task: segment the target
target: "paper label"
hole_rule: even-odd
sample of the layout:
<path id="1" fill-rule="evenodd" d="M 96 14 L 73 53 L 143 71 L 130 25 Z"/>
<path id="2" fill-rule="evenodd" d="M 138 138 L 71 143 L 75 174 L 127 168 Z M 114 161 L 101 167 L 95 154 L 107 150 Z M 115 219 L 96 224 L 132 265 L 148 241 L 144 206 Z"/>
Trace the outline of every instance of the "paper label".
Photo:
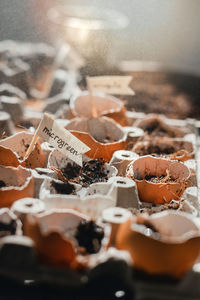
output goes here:
<path id="1" fill-rule="evenodd" d="M 89 89 L 91 93 L 99 92 L 103 92 L 107 94 L 129 95 L 135 95 L 135 92 L 128 86 L 132 79 L 132 76 L 98 76 L 96 77 L 87 77 L 87 81 L 88 89 Z"/>
<path id="2" fill-rule="evenodd" d="M 42 119 L 36 132 L 36 134 L 42 138 L 51 145 L 81 166 L 82 166 L 82 155 L 90 150 L 90 148 L 82 142 L 67 130 L 62 127 L 54 120 L 52 116 L 46 113 L 44 113 L 43 119 Z"/>

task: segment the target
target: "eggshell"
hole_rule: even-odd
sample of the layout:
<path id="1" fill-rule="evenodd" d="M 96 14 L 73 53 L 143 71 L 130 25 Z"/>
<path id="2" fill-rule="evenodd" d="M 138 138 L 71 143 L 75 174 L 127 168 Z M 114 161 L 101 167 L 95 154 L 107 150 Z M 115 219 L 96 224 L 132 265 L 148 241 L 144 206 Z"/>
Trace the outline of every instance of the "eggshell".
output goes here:
<path id="1" fill-rule="evenodd" d="M 140 200 L 144 202 L 148 202 L 157 204 L 161 204 L 168 203 L 172 200 L 179 200 L 185 189 L 187 188 L 190 175 L 190 171 L 187 166 L 182 163 L 177 161 L 173 161 L 161 158 L 157 158 L 150 156 L 143 156 L 134 161 L 135 162 L 130 163 L 127 169 L 127 177 L 131 178 L 136 182 L 139 196 Z M 159 177 L 163 175 L 167 175 L 166 170 L 168 170 L 170 177 L 175 181 L 165 182 L 161 181 L 157 183 L 151 182 L 144 179 L 148 175 Z"/>
<path id="2" fill-rule="evenodd" d="M 104 158 L 104 160 L 108 162 L 112 157 L 112 156 L 115 151 L 125 149 L 126 145 L 127 133 L 123 131 L 123 129 L 121 126 L 111 119 L 106 117 L 102 117 L 98 118 L 89 119 L 83 118 L 76 118 L 72 120 L 65 128 L 68 130 L 79 139 L 88 146 L 91 150 L 86 153 L 87 156 L 93 159 L 100 158 Z M 109 136 L 114 140 L 107 143 L 101 142 Z"/>
<path id="3" fill-rule="evenodd" d="M 131 218 L 120 226 L 117 233 L 116 242 L 117 249 L 127 250 L 131 255 L 135 267 L 151 274 L 157 275 L 159 274 L 172 276 L 178 279 L 182 277 L 185 273 L 191 269 L 195 262 L 199 254 L 200 248 L 200 231 L 196 223 L 189 214 L 179 213 L 171 211 L 166 211 L 159 213 L 157 213 L 149 217 L 146 216 L 144 219 L 154 226 L 158 231 L 161 237 L 159 238 L 141 224 L 136 224 L 139 218 Z"/>
<path id="4" fill-rule="evenodd" d="M 25 159 L 24 158 L 25 155 L 30 143 L 31 143 L 34 134 L 28 132 L 22 131 L 23 132 L 16 133 L 16 134 L 1 141 L 0 142 L 0 146 L 2 146 L 8 148 L 18 155 L 18 158 L 22 166 L 33 169 L 39 167 L 44 167 L 44 155 L 39 142 L 38 139 L 32 151 L 29 156 Z"/>
<path id="5" fill-rule="evenodd" d="M 73 210 L 67 209 L 54 209 L 44 213 L 36 215 L 30 215 L 26 218 L 25 231 L 26 235 L 32 238 L 35 244 L 36 249 L 42 261 L 55 266 L 77 268 L 78 264 L 76 256 L 76 240 L 72 237 L 80 221 L 88 218 L 83 215 Z"/>
<path id="6" fill-rule="evenodd" d="M 92 96 L 92 97 L 97 114 L 97 116 L 105 116 L 109 117 L 113 119 L 118 123 L 123 126 L 127 126 L 128 125 L 128 121 L 126 115 L 126 110 L 123 102 L 117 98 L 115 97 L 102 94 L 96 95 L 98 94 L 96 94 Z M 88 92 L 84 92 L 78 97 L 72 98 L 70 102 L 71 118 L 78 117 L 82 117 L 91 118 L 92 116 L 92 112 L 90 96 Z"/>
<path id="7" fill-rule="evenodd" d="M 33 197 L 34 191 L 34 180 L 31 171 L 20 166 L 16 167 L 18 168 L 5 166 L 0 165 L 0 180 L 1 180 L 6 183 L 6 187 L 4 187 L 0 188 L 0 208 L 5 207 L 10 207 L 13 203 L 15 201 L 22 198 L 27 197 Z"/>

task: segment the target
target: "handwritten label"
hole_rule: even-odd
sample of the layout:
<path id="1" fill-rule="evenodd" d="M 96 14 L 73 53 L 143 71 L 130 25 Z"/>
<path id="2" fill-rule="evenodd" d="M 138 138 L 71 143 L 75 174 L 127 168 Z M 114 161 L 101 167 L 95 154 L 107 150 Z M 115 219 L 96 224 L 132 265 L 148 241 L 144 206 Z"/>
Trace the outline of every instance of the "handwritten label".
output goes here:
<path id="1" fill-rule="evenodd" d="M 62 127 L 54 120 L 52 116 L 46 113 L 44 113 L 43 119 L 42 119 L 36 132 L 36 134 L 42 138 L 55 148 L 57 149 L 71 159 L 81 166 L 82 166 L 82 155 L 90 150 L 90 148 L 82 142 L 67 130 Z"/>
<path id="2" fill-rule="evenodd" d="M 87 77 L 87 81 L 88 87 L 91 93 L 99 92 L 103 92 L 109 94 L 128 95 L 135 95 L 135 92 L 128 86 L 132 79 L 132 76 L 99 76 L 95 77 Z"/>

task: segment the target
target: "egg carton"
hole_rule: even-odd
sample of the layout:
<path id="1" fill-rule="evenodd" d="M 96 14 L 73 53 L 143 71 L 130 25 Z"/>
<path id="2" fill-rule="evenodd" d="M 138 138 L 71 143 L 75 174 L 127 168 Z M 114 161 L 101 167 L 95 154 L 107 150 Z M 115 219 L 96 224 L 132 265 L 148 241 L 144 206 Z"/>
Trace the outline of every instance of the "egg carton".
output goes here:
<path id="1" fill-rule="evenodd" d="M 177 119 L 170 119 L 162 116 L 166 124 L 185 130 L 185 136 L 180 139 L 192 143 L 194 148 L 194 159 L 191 159 L 184 162 L 185 165 L 190 169 L 191 173 L 189 186 L 186 190 L 182 197 L 182 202 L 179 208 L 179 210 L 187 212 L 192 214 L 195 216 L 199 216 L 200 208 L 200 197 L 199 193 L 200 181 L 200 153 L 199 149 L 200 143 L 200 122 L 193 119 L 187 119 L 183 120 Z M 132 125 L 134 125 L 136 121 L 140 120 L 144 120 L 145 118 L 153 116 L 153 114 L 148 114 L 136 112 L 132 112 L 128 111 L 127 114 L 130 126 L 126 129 L 131 131 Z M 159 212 L 167 208 L 163 205 L 154 205 L 146 203 L 141 203 L 141 210 L 149 212 Z M 176 203 L 173 203 L 175 210 Z M 119 163 L 118 166 L 123 165 L 122 163 Z M 133 138 L 133 146 L 135 141 Z"/>
<path id="2" fill-rule="evenodd" d="M 85 203 L 91 203 L 92 199 L 95 204 L 93 207 L 102 200 L 102 207 L 100 205 L 98 215 L 99 215 L 102 208 L 106 208 L 103 203 L 110 203 L 106 206 L 119 206 L 133 209 L 132 211 L 138 212 L 140 206 L 140 210 L 150 212 L 158 212 L 167 208 L 166 205 L 155 205 L 140 203 L 136 194 L 136 186 L 134 190 L 135 195 L 131 199 L 130 196 L 131 193 L 127 183 L 123 182 L 123 189 L 128 193 L 120 192 L 115 190 L 111 184 L 112 180 L 109 179 L 108 183 L 100 183 L 96 185 L 92 185 L 89 190 L 95 190 L 99 191 L 92 195 L 82 191 L 86 189 L 83 189 L 77 198 L 76 196 L 76 203 L 69 199 L 75 197 L 56 195 L 47 195 L 48 192 L 44 192 L 44 187 L 46 184 L 46 191 L 49 189 L 50 182 L 53 175 L 53 171 L 48 171 L 44 174 L 39 174 L 34 171 L 33 170 L 35 179 L 35 197 L 39 197 L 39 192 L 41 185 L 42 185 L 43 189 L 41 193 L 41 197 L 44 198 L 48 208 L 56 207 L 56 205 L 63 206 L 65 201 L 72 204 L 73 207 L 79 205 L 83 208 Z M 198 152 L 197 139 L 197 130 L 195 121 L 189 119 L 187 120 L 173 120 L 173 125 L 180 126 L 184 125 L 189 133 L 185 135 L 184 140 L 192 143 L 195 150 L 195 159 L 191 159 L 184 162 L 185 165 L 189 167 L 191 171 L 190 182 L 190 187 L 187 188 L 182 198 L 181 204 L 178 210 L 179 210 L 191 213 L 196 217 L 199 213 L 199 204 L 197 182 L 197 178 L 198 174 L 197 169 L 197 161 L 196 157 Z M 116 167 L 119 175 L 123 177 L 119 180 L 118 176 L 118 186 L 121 179 L 121 182 L 128 180 L 124 178 L 128 164 L 133 160 L 139 158 L 137 154 L 133 152 L 124 150 L 115 151 L 109 165 Z M 52 152 L 52 148 L 49 148 L 48 143 L 43 143 L 42 147 L 48 161 L 47 166 L 56 165 L 58 161 L 61 166 L 67 162 L 57 150 Z M 125 130 L 130 133 L 130 137 L 135 143 L 142 133 L 141 131 L 136 131 L 140 128 L 130 127 L 125 127 Z M 170 208 L 177 209 L 175 201 Z M 44 180 L 46 178 L 45 184 L 42 184 Z M 90 215 L 95 212 L 91 210 Z M 107 198 L 110 201 L 103 201 Z M 86 205 L 86 207 L 90 207 L 90 205 Z M 47 198 L 51 199 L 48 202 Z M 96 212 L 97 210 L 98 204 L 96 207 Z M 97 200 L 94 200 L 95 196 Z M 120 202 L 120 196 L 122 200 Z"/>
<path id="3" fill-rule="evenodd" d="M 106 286 L 109 291 L 111 290 L 113 295 L 118 291 L 124 291 L 128 295 L 126 299 L 132 299 L 135 292 L 135 299 L 142 299 L 148 290 L 149 295 L 154 295 L 155 299 L 158 294 L 157 289 L 156 279 L 151 277 L 146 277 L 150 280 L 154 280 L 154 284 L 148 284 L 143 274 L 138 276 L 138 273 L 131 268 L 128 264 L 128 259 L 123 256 L 121 252 L 111 247 L 107 254 L 98 265 L 93 268 L 80 273 L 67 269 L 63 270 L 43 265 L 40 263 L 34 250 L 32 240 L 23 236 L 12 236 L 0 239 L 0 277 L 7 278 L 19 283 L 21 287 L 27 287 L 29 291 L 34 286 L 51 286 L 64 289 L 69 293 L 86 293 L 86 295 L 93 294 L 93 299 L 97 299 L 98 296 L 105 297 L 102 294 L 102 283 Z M 128 163 L 138 156 L 128 151 L 117 151 L 113 156 L 110 164 L 116 167 L 123 177 L 111 177 L 107 183 L 98 183 L 90 185 L 87 189 L 82 189 L 79 199 L 91 199 L 95 197 L 99 199 L 103 196 L 112 198 L 113 203 L 111 206 L 119 206 L 127 208 L 131 207 L 138 210 L 139 201 L 136 192 L 135 184 L 130 185 L 129 179 L 125 179 L 124 176 Z M 199 127 L 194 124 L 190 121 L 185 123 L 191 132 L 189 138 L 197 147 L 195 159 L 188 163 L 197 173 L 197 187 L 194 181 L 194 186 L 187 188 L 184 195 L 185 199 L 189 204 L 188 206 L 194 206 L 199 212 L 199 186 L 200 180 L 198 171 L 200 167 L 200 154 L 198 150 L 199 143 L 199 139 L 196 133 Z M 43 191 L 46 186 L 54 177 L 53 172 L 49 171 L 46 174 L 44 169 L 35 171 L 35 178 L 38 177 L 38 186 L 37 191 Z M 183 294 L 184 288 L 178 290 L 170 284 L 167 279 L 167 284 L 161 277 L 161 290 L 166 290 L 173 295 L 177 293 Z M 187 288 L 191 287 L 191 278 L 195 277 L 197 282 L 200 282 L 200 278 L 196 272 L 191 272 L 180 284 L 181 288 L 185 282 Z M 129 202 L 131 193 L 135 202 L 135 204 Z M 127 199 L 126 206 L 124 201 L 121 199 Z M 200 295 L 200 291 L 197 290 L 196 293 Z M 95 293 L 92 287 L 95 287 Z M 197 142 L 193 142 L 197 138 Z M 192 295 L 192 288 L 190 291 Z"/>

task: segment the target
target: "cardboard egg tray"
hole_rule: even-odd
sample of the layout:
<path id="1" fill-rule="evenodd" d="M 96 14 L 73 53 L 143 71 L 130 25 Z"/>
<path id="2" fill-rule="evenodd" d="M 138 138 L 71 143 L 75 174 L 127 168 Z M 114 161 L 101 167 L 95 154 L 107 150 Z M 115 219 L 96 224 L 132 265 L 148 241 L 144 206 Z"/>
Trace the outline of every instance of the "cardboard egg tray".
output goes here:
<path id="1" fill-rule="evenodd" d="M 75 299 L 72 297 L 83 297 L 79 299 L 113 299 L 118 291 L 123 291 L 125 299 L 155 299 L 162 299 L 163 292 L 168 297 L 184 297 L 185 292 L 195 297 L 200 294 L 200 290 L 192 291 L 193 282 L 200 282 L 200 278 L 198 264 L 194 266 L 194 270 L 190 272 L 179 282 L 174 281 L 167 277 L 149 276 L 135 270 L 129 265 L 127 260 L 116 251 L 108 252 L 104 260 L 92 268 L 79 272 L 68 269 L 60 269 L 45 265 L 39 261 L 33 246 L 32 240 L 24 236 L 9 236 L 1 239 L 0 258 L 0 276 L 3 282 L 10 284 L 14 284 L 13 289 L 17 288 L 16 293 L 19 293 L 20 297 L 26 297 L 37 285 L 38 291 L 45 289 L 46 296 L 52 288 L 57 290 L 60 296 L 64 293 L 68 293 L 70 299 Z M 200 180 L 198 171 L 200 167 L 199 136 L 200 125 L 198 121 L 192 119 L 182 120 L 178 120 L 166 119 L 171 125 L 188 128 L 190 133 L 186 138 L 194 143 L 195 151 L 195 159 L 190 163 L 196 172 L 196 182 L 194 186 L 186 190 L 184 196 L 190 205 L 184 209 L 198 218 L 199 214 L 199 190 L 198 188 Z M 141 118 L 141 114 L 128 112 L 130 124 L 139 117 Z M 105 284 L 107 291 L 107 298 L 100 287 Z M 148 207 L 144 205 L 143 208 Z"/>
<path id="2" fill-rule="evenodd" d="M 120 251 L 111 247 L 100 256 L 94 264 L 84 270 L 76 271 L 69 268 L 59 268 L 42 263 L 37 255 L 33 242 L 29 237 L 21 235 L 7 236 L 0 239 L 0 298 L 15 294 L 16 299 L 46 298 L 89 299 L 194 299 L 200 299 L 200 268 L 198 262 L 180 281 L 164 276 L 151 276 L 137 270 L 131 265 L 129 255 L 124 251 Z M 70 203 L 72 209 L 73 205 L 87 198 L 87 204 L 88 210 L 83 213 L 94 216 L 102 221 L 102 210 L 110 206 L 118 206 L 126 209 L 131 207 L 131 213 L 143 212 L 154 213 L 170 208 L 164 205 L 155 205 L 139 202 L 136 185 L 130 178 L 126 178 L 125 174 L 128 163 L 136 158 L 135 153 L 125 150 L 114 152 L 108 168 L 111 175 L 107 182 L 89 186 L 78 198 L 74 197 Z M 35 129 L 39 124 L 45 110 L 55 114 L 55 118 L 62 127 L 66 126 L 70 121 L 64 118 L 68 112 L 67 103 L 72 95 L 80 91 L 76 84 L 77 74 L 60 68 L 57 64 L 56 78 L 48 92 L 48 98 L 45 105 L 41 106 L 41 101 L 27 99 L 27 105 L 24 109 L 21 101 L 12 102 L 6 96 L 1 102 L 1 132 L 11 136 L 22 129 L 13 126 L 9 117 L 16 123 L 22 118 L 24 126 L 30 123 Z M 164 118 L 166 123 L 178 128 L 187 129 L 187 135 L 182 139 L 192 142 L 195 150 L 195 158 L 184 162 L 191 170 L 190 185 L 183 194 L 183 205 L 178 209 L 191 214 L 198 224 L 200 201 L 199 195 L 200 177 L 200 153 L 199 149 L 200 143 L 200 123 L 194 119 L 181 120 Z M 56 180 L 54 171 L 46 168 L 40 168 L 38 163 L 38 167 L 31 171 L 35 180 L 34 185 L 34 198 L 41 198 L 44 202 L 48 199 L 49 183 L 52 179 Z M 139 128 L 134 127 L 134 121 L 145 119 L 148 115 L 144 113 L 127 111 L 126 115 L 129 125 L 122 128 L 128 135 L 128 139 L 133 145 L 139 138 L 141 133 Z M 15 69 L 23 75 L 25 71 L 24 83 L 27 93 L 31 97 L 36 98 L 44 92 L 40 87 L 38 77 L 34 75 L 34 89 L 30 83 L 30 70 L 18 70 L 18 64 Z M 51 167 L 59 154 L 53 155 L 51 146 L 47 143 L 42 143 L 42 149 L 45 155 L 45 167 L 51 162 Z M 62 78 L 67 76 L 68 88 L 62 93 L 57 92 L 63 90 L 58 88 L 58 83 L 64 86 Z M 59 204 L 60 198 L 53 197 L 48 203 L 49 208 Z M 18 83 L 19 77 L 13 76 L 8 83 L 22 86 L 23 82 Z M 19 89 L 12 92 L 21 99 L 25 99 L 26 95 Z M 55 53 L 50 49 L 47 65 L 53 62 Z M 1 86 L 0 93 L 8 92 L 12 87 L 7 85 Z M 102 204 L 93 208 L 90 204 L 91 199 L 97 203 L 100 197 Z M 29 143 L 32 137 L 30 132 L 26 135 L 25 142 Z M 14 49 L 14 45 L 7 42 L 3 47 L 10 47 Z M 118 171 L 119 176 L 112 169 L 113 165 Z M 5 77 L 3 81 L 8 79 L 3 70 L 2 72 Z M 0 143 L 8 143 L 3 138 Z M 95 193 L 99 195 L 95 200 Z M 20 47 L 17 54 L 21 52 Z M 10 69 L 9 64 L 6 69 Z"/>

